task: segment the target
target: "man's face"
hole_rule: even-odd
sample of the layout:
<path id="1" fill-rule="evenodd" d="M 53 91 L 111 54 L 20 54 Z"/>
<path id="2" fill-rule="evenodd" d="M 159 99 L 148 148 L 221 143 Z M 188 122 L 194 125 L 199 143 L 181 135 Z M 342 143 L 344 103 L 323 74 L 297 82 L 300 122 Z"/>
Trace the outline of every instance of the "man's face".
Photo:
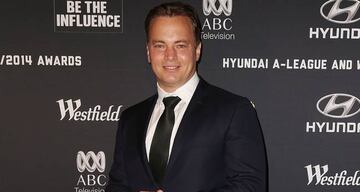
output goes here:
<path id="1" fill-rule="evenodd" d="M 148 63 L 151 63 L 152 69 L 161 88 L 168 92 L 172 92 L 187 82 L 192 77 L 196 70 L 196 63 L 200 57 L 201 49 L 201 43 L 197 47 L 190 19 L 184 16 L 177 16 L 171 17 L 161 16 L 153 19 L 150 24 L 147 48 Z"/>

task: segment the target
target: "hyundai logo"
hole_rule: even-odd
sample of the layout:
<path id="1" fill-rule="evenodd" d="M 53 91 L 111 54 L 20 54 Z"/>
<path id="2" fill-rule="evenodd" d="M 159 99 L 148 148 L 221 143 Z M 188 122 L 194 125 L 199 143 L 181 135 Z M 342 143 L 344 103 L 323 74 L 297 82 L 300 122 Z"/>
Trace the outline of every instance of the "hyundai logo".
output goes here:
<path id="1" fill-rule="evenodd" d="M 356 22 L 360 20 L 359 16 L 356 17 L 358 10 L 360 6 L 360 1 L 358 0 L 329 0 L 322 5 L 320 9 L 320 12 L 323 17 L 329 21 L 336 23 L 343 24 L 347 24 Z M 340 4 L 345 1 L 352 4 L 344 8 L 344 5 L 340 6 Z M 347 17 L 342 17 L 339 15 L 343 15 Z M 330 8 L 331 4 L 333 6 Z"/>
<path id="2" fill-rule="evenodd" d="M 214 15 L 218 16 L 222 13 L 223 13 L 227 16 L 230 16 L 232 12 L 232 0 L 203 0 L 203 12 L 207 17 L 212 11 Z M 216 5 L 217 1 L 219 4 L 219 6 L 217 8 Z"/>
<path id="3" fill-rule="evenodd" d="M 79 172 L 83 172 L 86 170 L 90 172 L 94 172 L 96 169 L 100 172 L 104 172 L 105 170 L 106 159 L 105 158 L 105 153 L 101 151 L 96 155 L 95 154 L 93 151 L 89 151 L 85 156 L 85 153 L 83 151 L 79 151 L 77 155 L 77 168 Z M 92 162 L 92 165 L 89 163 Z M 89 160 L 91 159 L 92 161 Z"/>
<path id="4" fill-rule="evenodd" d="M 333 94 L 327 95 L 321 98 L 317 103 L 317 108 L 319 112 L 326 116 L 334 118 L 347 118 L 353 116 L 358 113 L 360 112 L 360 101 L 357 97 L 347 94 L 339 93 L 335 93 L 337 94 Z"/>

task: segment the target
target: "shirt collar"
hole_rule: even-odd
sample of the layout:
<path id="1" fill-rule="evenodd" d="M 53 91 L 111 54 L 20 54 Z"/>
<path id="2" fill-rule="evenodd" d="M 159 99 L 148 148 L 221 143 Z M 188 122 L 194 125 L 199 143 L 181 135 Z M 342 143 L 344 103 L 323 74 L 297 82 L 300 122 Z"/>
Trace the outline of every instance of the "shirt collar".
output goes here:
<path id="1" fill-rule="evenodd" d="M 189 103 L 193 95 L 198 84 L 200 79 L 196 71 L 190 80 L 189 80 L 183 85 L 171 93 L 169 93 L 165 91 L 160 87 L 158 83 L 157 84 L 158 98 L 158 102 L 163 100 L 164 97 L 175 96 L 177 96 L 181 98 L 181 100 L 186 102 Z"/>

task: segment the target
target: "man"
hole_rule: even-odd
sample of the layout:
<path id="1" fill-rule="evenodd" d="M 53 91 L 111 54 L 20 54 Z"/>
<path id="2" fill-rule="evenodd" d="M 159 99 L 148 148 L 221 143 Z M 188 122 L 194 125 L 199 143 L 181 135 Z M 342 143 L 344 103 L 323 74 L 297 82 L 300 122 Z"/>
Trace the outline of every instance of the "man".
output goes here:
<path id="1" fill-rule="evenodd" d="M 267 170 L 266 157 L 262 135 L 255 110 L 248 99 L 233 94 L 208 84 L 197 75 L 196 65 L 201 53 L 201 26 L 197 15 L 191 6 L 179 2 L 163 4 L 152 9 L 146 18 L 145 25 L 147 36 L 147 56 L 157 80 L 158 93 L 144 101 L 125 110 L 121 116 L 117 133 L 113 165 L 111 169 L 109 182 L 106 191 L 111 192 L 145 191 L 186 192 L 262 192 L 266 191 Z"/>

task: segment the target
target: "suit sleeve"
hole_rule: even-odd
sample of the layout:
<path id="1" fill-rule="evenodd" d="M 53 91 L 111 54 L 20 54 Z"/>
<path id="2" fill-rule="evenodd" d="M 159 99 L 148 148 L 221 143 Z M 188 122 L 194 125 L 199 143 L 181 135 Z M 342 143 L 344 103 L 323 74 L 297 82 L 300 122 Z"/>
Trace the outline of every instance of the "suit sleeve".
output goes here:
<path id="1" fill-rule="evenodd" d="M 125 129 L 124 122 L 124 115 L 124 111 L 120 119 L 118 129 L 116 135 L 115 149 L 113 162 L 109 175 L 109 179 L 108 184 L 105 191 L 108 192 L 131 192 L 131 190 L 127 184 L 126 174 L 125 170 L 124 159 L 124 154 L 123 156 L 124 150 L 124 143 L 125 139 L 124 135 L 124 127 Z"/>
<path id="2" fill-rule="evenodd" d="M 265 148 L 261 129 L 256 112 L 250 101 L 246 100 L 245 102 L 239 103 L 234 113 L 230 124 L 227 131 L 225 142 L 225 157 L 224 157 L 226 169 L 226 183 L 222 186 L 212 191 L 213 192 L 267 192 L 267 164 Z"/>

